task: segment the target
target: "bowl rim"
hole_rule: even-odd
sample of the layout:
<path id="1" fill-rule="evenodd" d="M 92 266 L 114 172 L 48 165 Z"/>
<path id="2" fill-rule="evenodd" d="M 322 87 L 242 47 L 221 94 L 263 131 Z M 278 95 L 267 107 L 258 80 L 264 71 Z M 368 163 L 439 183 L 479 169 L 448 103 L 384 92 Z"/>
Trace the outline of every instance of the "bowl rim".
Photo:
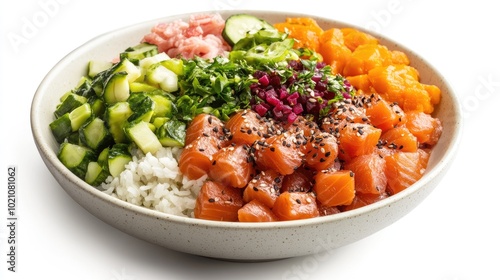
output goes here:
<path id="1" fill-rule="evenodd" d="M 45 76 L 39 85 L 33 97 L 30 112 L 30 121 L 33 138 L 39 152 L 46 164 L 51 165 L 82 190 L 96 198 L 119 207 L 145 216 L 175 223 L 213 228 L 253 229 L 288 228 L 311 226 L 327 223 L 332 223 L 336 221 L 363 215 L 385 207 L 402 199 L 417 191 L 436 177 L 452 162 L 454 157 L 457 152 L 463 129 L 463 116 L 457 95 L 450 84 L 435 67 L 421 56 L 404 45 L 381 34 L 356 25 L 337 20 L 310 14 L 285 12 L 280 11 L 244 10 L 226 10 L 222 11 L 208 10 L 198 12 L 178 14 L 140 22 L 103 33 L 87 41 L 60 59 Z M 41 125 L 38 118 L 43 97 L 43 93 L 54 78 L 65 66 L 91 46 L 115 36 L 129 32 L 136 28 L 153 27 L 156 23 L 188 18 L 191 14 L 218 13 L 225 17 L 229 15 L 241 13 L 262 14 L 266 13 L 272 16 L 293 17 L 306 16 L 341 26 L 352 27 L 370 34 L 393 44 L 417 57 L 431 69 L 449 90 L 449 96 L 455 109 L 455 128 L 450 143 L 442 157 L 433 169 L 426 171 L 423 177 L 411 186 L 404 190 L 372 204 L 337 214 L 293 221 L 282 221 L 261 223 L 255 222 L 242 223 L 238 222 L 214 221 L 174 215 L 130 203 L 110 195 L 86 183 L 66 168 L 58 159 L 56 153 L 50 146 L 47 140 L 42 137 L 42 129 L 49 129 Z"/>

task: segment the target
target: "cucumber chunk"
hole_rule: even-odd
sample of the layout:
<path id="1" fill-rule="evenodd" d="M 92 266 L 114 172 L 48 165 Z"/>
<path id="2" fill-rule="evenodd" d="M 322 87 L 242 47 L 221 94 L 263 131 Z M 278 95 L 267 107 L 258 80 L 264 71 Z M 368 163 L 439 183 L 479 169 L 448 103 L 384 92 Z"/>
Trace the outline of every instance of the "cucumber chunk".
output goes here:
<path id="1" fill-rule="evenodd" d="M 93 186 L 97 186 L 104 182 L 107 178 L 110 175 L 108 171 L 101 167 L 98 162 L 92 161 L 88 163 L 87 170 L 87 171 L 84 179 L 87 183 Z"/>
<path id="2" fill-rule="evenodd" d="M 80 139 L 83 144 L 96 151 L 98 151 L 110 144 L 112 140 L 112 137 L 103 120 L 99 118 L 95 118 L 83 126 L 79 129 L 80 135 Z"/>
<path id="3" fill-rule="evenodd" d="M 113 104 L 122 101 L 126 101 L 130 95 L 129 83 L 126 72 L 116 72 L 109 77 L 104 86 L 104 94 L 103 92 L 104 101 L 108 104 Z"/>
<path id="4" fill-rule="evenodd" d="M 125 144 L 115 144 L 109 149 L 108 154 L 108 169 L 110 174 L 114 177 L 118 176 L 125 168 L 126 164 L 127 164 L 132 160 L 132 156 L 128 150 L 129 145 Z"/>
<path id="5" fill-rule="evenodd" d="M 133 113 L 130 107 L 129 103 L 124 101 L 125 102 L 119 102 L 107 108 L 104 119 L 107 124 L 108 124 L 110 132 L 114 139 L 115 143 L 122 143 L 129 142 L 123 130 L 124 126 L 128 119 Z"/>
<path id="6" fill-rule="evenodd" d="M 130 123 L 125 129 L 128 136 L 145 154 L 150 153 L 155 154 L 162 146 L 162 145 L 155 134 L 151 129 L 148 122 L 140 121 L 138 122 Z"/>
<path id="7" fill-rule="evenodd" d="M 95 155 L 91 149 L 85 147 L 65 142 L 60 145 L 60 148 L 57 156 L 62 163 L 71 171 L 80 178 L 84 179 L 87 172 L 87 167 L 89 163 L 95 159 Z"/>
<path id="8" fill-rule="evenodd" d="M 233 47 L 240 39 L 245 38 L 247 34 L 251 34 L 255 33 L 260 30 L 270 30 L 275 31 L 275 27 L 263 20 L 254 16 L 246 14 L 235 14 L 226 19 L 225 26 L 222 33 L 223 38 Z"/>

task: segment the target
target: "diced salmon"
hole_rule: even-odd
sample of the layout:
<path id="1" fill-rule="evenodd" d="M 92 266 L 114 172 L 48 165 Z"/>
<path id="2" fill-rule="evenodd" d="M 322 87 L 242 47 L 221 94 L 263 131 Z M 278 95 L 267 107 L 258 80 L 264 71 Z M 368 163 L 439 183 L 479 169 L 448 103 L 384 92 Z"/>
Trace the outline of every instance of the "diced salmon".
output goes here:
<path id="1" fill-rule="evenodd" d="M 320 129 L 317 123 L 313 121 L 311 121 L 302 116 L 298 116 L 292 123 L 286 123 L 284 127 L 284 128 L 292 133 L 300 134 L 302 130 L 304 136 L 308 137 L 314 134 L 320 130 Z"/>
<path id="2" fill-rule="evenodd" d="M 343 211 L 347 211 L 359 208 L 376 202 L 384 199 L 388 197 L 388 194 L 384 192 L 385 193 L 379 194 L 370 194 L 356 193 L 355 198 L 354 198 L 352 203 L 348 205 L 344 206 L 342 206 L 340 210 Z"/>
<path id="3" fill-rule="evenodd" d="M 361 155 L 344 164 L 344 169 L 352 171 L 354 174 L 355 189 L 356 193 L 377 194 L 385 193 L 387 183 L 387 179 L 385 175 L 385 159 L 381 157 L 376 153 L 369 153 L 371 154 Z"/>
<path id="4" fill-rule="evenodd" d="M 366 109 L 366 114 L 370 121 L 372 125 L 385 131 L 394 127 L 398 125 L 402 122 L 404 116 L 404 112 L 398 105 L 394 103 L 390 103 L 384 100 L 377 96 Z"/>
<path id="5" fill-rule="evenodd" d="M 199 194 L 197 198 L 194 210 L 194 216 L 201 219 L 223 221 L 238 221 L 238 211 L 243 205 L 243 201 L 241 191 L 240 189 L 225 186 L 216 182 L 210 181 L 206 181 L 202 186 Z"/>
<path id="6" fill-rule="evenodd" d="M 231 140 L 236 143 L 252 145 L 255 141 L 263 139 L 263 135 L 267 133 L 268 128 L 265 122 L 261 120 L 261 118 L 258 114 L 251 110 L 240 110 L 231 116 L 225 125 L 231 136 Z"/>
<path id="7" fill-rule="evenodd" d="M 325 216 L 337 214 L 341 212 L 342 211 L 338 208 L 340 207 L 332 206 L 327 206 L 320 204 L 322 203 L 317 202 L 318 206 L 319 215 L 321 216 Z"/>
<path id="8" fill-rule="evenodd" d="M 318 132 L 311 136 L 307 144 L 302 146 L 302 151 L 305 156 L 305 162 L 306 166 L 310 167 L 316 170 L 320 170 L 327 169 L 333 166 L 336 160 L 338 153 L 338 148 L 337 139 L 333 135 L 326 132 Z"/>
<path id="9" fill-rule="evenodd" d="M 367 123 L 368 119 L 366 115 L 365 108 L 356 103 L 358 100 L 357 98 L 353 100 L 345 100 L 340 102 L 334 103 L 334 107 L 333 105 L 331 111 L 329 114 L 334 121 L 345 120 L 348 122 L 363 123 Z"/>
<path id="10" fill-rule="evenodd" d="M 241 222 L 271 222 L 278 221 L 278 219 L 271 209 L 261 202 L 257 200 L 252 200 L 244 205 L 243 207 L 238 210 L 238 220 Z"/>
<path id="11" fill-rule="evenodd" d="M 224 132 L 223 131 L 224 125 L 221 120 L 214 116 L 209 114 L 202 113 L 197 115 L 193 119 L 189 124 L 186 130 L 185 145 L 187 145 L 194 141 L 196 138 L 204 136 L 207 137 L 214 137 L 222 140 L 224 136 Z"/>
<path id="12" fill-rule="evenodd" d="M 405 152 L 416 152 L 418 148 L 418 142 L 417 138 L 410 132 L 408 128 L 404 127 L 396 127 L 391 129 L 390 129 L 385 132 L 381 135 L 381 142 L 389 148 L 394 149 Z"/>
<path id="13" fill-rule="evenodd" d="M 212 162 L 208 172 L 209 177 L 213 180 L 225 185 L 238 188 L 242 188 L 246 186 L 255 173 L 252 161 L 250 155 L 250 147 L 245 144 L 243 145 L 232 145 L 225 147 L 212 155 Z"/>
<path id="14" fill-rule="evenodd" d="M 243 198 L 245 202 L 249 202 L 253 200 L 257 200 L 261 202 L 269 208 L 273 208 L 275 202 L 280 193 L 280 190 L 282 186 L 283 177 L 284 176 L 273 170 L 266 170 L 268 171 L 263 171 L 255 176 L 248 184 L 243 193 Z"/>
<path id="15" fill-rule="evenodd" d="M 405 125 L 412 134 L 416 136 L 420 144 L 426 144 L 432 146 L 436 144 L 440 137 L 442 133 L 442 125 L 439 119 L 435 118 L 428 114 L 422 112 L 416 111 L 410 111 L 406 113 L 406 120 Z"/>
<path id="16" fill-rule="evenodd" d="M 319 216 L 319 212 L 315 196 L 310 192 L 284 192 L 277 198 L 272 211 L 277 216 L 279 220 L 283 221 L 305 219 L 311 218 Z"/>
<path id="17" fill-rule="evenodd" d="M 281 134 L 272 136 L 266 139 L 264 143 L 257 148 L 255 152 L 255 160 L 258 167 L 262 170 L 267 170 L 272 169 L 283 175 L 291 174 L 302 165 L 302 160 L 303 154 L 301 154 L 300 149 L 302 144 L 297 143 L 298 137 L 301 141 L 303 140 L 294 133 L 286 132 Z"/>
<path id="18" fill-rule="evenodd" d="M 385 171 L 388 183 L 387 188 L 389 194 L 392 195 L 397 193 L 409 187 L 421 178 L 425 171 L 429 157 L 429 153 L 421 149 L 416 152 L 397 152 L 385 158 L 386 162 L 386 169 Z"/>
<path id="19" fill-rule="evenodd" d="M 217 138 L 211 137 L 198 137 L 193 141 L 189 144 L 185 146 L 179 158 L 179 166 L 180 172 L 192 180 L 198 179 L 203 176 L 208 174 L 208 172 L 212 164 L 212 155 L 219 151 L 219 142 Z"/>
<path id="20" fill-rule="evenodd" d="M 367 124 L 357 123 L 347 123 L 346 126 L 341 129 L 339 134 L 339 158 L 346 161 L 361 155 L 368 154 L 372 153 L 376 146 L 378 142 L 381 135 L 382 130 Z"/>
<path id="21" fill-rule="evenodd" d="M 317 173 L 315 176 L 315 181 L 313 189 L 316 194 L 318 200 L 322 205 L 334 207 L 332 206 L 346 205 L 350 204 L 354 198 L 355 194 L 355 189 L 354 174 L 348 170 L 330 171 L 326 170 Z"/>
<path id="22" fill-rule="evenodd" d="M 300 168 L 291 174 L 284 176 L 282 186 L 280 192 L 307 192 L 311 190 L 313 185 L 313 172 L 309 171 L 304 168 Z"/>

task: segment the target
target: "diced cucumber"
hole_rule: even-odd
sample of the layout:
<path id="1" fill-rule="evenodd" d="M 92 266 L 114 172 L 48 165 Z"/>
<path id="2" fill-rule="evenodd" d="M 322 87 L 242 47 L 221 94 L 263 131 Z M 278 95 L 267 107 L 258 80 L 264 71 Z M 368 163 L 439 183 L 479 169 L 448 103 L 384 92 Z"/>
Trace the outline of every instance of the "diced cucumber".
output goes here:
<path id="1" fill-rule="evenodd" d="M 108 104 L 112 104 L 123 101 L 126 101 L 130 95 L 129 84 L 126 72 L 116 72 L 109 77 L 105 84 L 103 93 L 104 101 Z"/>
<path id="2" fill-rule="evenodd" d="M 155 154 L 162 146 L 162 145 L 155 134 L 151 129 L 148 122 L 140 121 L 131 123 L 125 128 L 126 133 L 131 140 L 145 153 L 150 153 Z"/>
<path id="3" fill-rule="evenodd" d="M 104 169 L 108 170 L 108 158 L 110 149 L 111 148 L 107 147 L 100 152 L 97 159 L 97 163 Z"/>
<path id="4" fill-rule="evenodd" d="M 77 86 L 73 91 L 75 94 L 89 98 L 88 97 L 95 95 L 95 92 L 92 87 L 92 82 L 89 78 L 84 76 L 84 77 L 81 78 Z"/>
<path id="5" fill-rule="evenodd" d="M 128 144 L 115 144 L 109 149 L 108 156 L 108 169 L 110 174 L 114 177 L 118 176 L 124 169 L 125 171 L 125 166 L 132 160 L 132 156 L 128 150 Z"/>
<path id="6" fill-rule="evenodd" d="M 167 60 L 171 59 L 170 58 L 166 53 L 162 52 L 163 53 L 159 53 L 151 57 L 147 57 L 141 60 L 139 63 L 140 68 L 144 70 L 145 71 L 152 65 Z"/>
<path id="7" fill-rule="evenodd" d="M 87 167 L 89 163 L 95 159 L 95 155 L 91 149 L 81 146 L 66 142 L 61 144 L 58 153 L 58 157 L 61 162 L 71 171 L 80 178 L 84 179 L 87 171 Z"/>
<path id="8" fill-rule="evenodd" d="M 128 73 L 127 74 L 127 79 L 129 83 L 131 83 L 135 81 L 141 77 L 141 70 L 135 65 L 132 62 L 125 58 L 121 60 L 115 68 L 113 73 L 124 72 Z"/>
<path id="9" fill-rule="evenodd" d="M 141 82 L 133 82 L 129 84 L 131 93 L 150 92 L 152 92 L 160 89 L 157 87 Z"/>
<path id="10" fill-rule="evenodd" d="M 167 97 L 163 95 L 155 94 L 148 95 L 152 100 L 154 103 L 154 117 L 172 117 L 172 116 L 174 112 L 174 105 L 172 101 Z"/>
<path id="11" fill-rule="evenodd" d="M 170 119 L 166 117 L 156 117 L 152 122 L 153 126 L 154 124 L 155 130 L 156 131 L 162 126 Z"/>
<path id="12" fill-rule="evenodd" d="M 107 108 L 104 119 L 107 124 L 108 124 L 110 132 L 114 139 L 115 143 L 122 143 L 129 142 L 125 134 L 123 129 L 125 124 L 127 120 L 133 113 L 128 102 L 122 101 L 124 102 L 118 102 L 111 106 Z"/>
<path id="13" fill-rule="evenodd" d="M 155 104 L 151 98 L 147 95 L 143 93 L 137 93 L 131 95 L 127 102 L 128 102 L 133 113 L 128 119 L 129 123 L 136 120 L 141 120 L 146 122 L 150 121 L 154 113 Z"/>
<path id="14" fill-rule="evenodd" d="M 89 118 L 92 114 L 90 104 L 86 103 L 69 112 L 71 113 L 66 113 L 49 124 L 49 126 L 54 136 L 59 143 L 61 143 L 73 132 L 77 131 Z"/>
<path id="15" fill-rule="evenodd" d="M 57 107 L 55 112 L 54 113 L 55 117 L 58 118 L 66 113 L 68 113 L 87 102 L 87 98 L 84 97 L 70 92 L 69 93 L 65 95 L 63 100 L 62 101 Z"/>
<path id="16" fill-rule="evenodd" d="M 136 46 L 127 48 L 124 52 L 120 54 L 120 58 L 121 60 L 126 59 L 130 60 L 132 62 L 136 65 L 138 65 L 140 60 L 141 60 L 147 57 L 151 57 L 157 54 L 158 54 L 158 49 L 156 45 L 147 43 L 141 43 L 137 45 Z"/>
<path id="17" fill-rule="evenodd" d="M 77 145 L 81 145 L 80 136 L 79 138 L 79 133 L 78 131 L 68 134 L 70 135 L 66 137 L 64 141 Z"/>
<path id="18" fill-rule="evenodd" d="M 183 73 L 183 61 L 180 59 L 174 58 L 170 58 L 172 59 L 165 60 L 160 62 L 161 66 L 162 65 L 173 72 L 177 75 L 182 75 Z"/>
<path id="19" fill-rule="evenodd" d="M 106 61 L 102 61 L 90 60 L 88 64 L 88 71 L 87 75 L 91 78 L 94 78 L 97 74 L 107 70 L 113 66 L 113 63 Z"/>
<path id="20" fill-rule="evenodd" d="M 78 107 L 69 113 L 69 117 L 71 121 L 71 123 L 72 131 L 76 131 L 89 119 L 92 114 L 92 112 L 91 107 L 89 103 L 86 103 Z"/>
<path id="21" fill-rule="evenodd" d="M 174 92 L 178 90 L 178 76 L 172 71 L 168 69 L 160 63 L 158 63 L 150 66 L 147 70 L 145 76 L 145 80 L 148 84 L 159 87 L 164 90 L 168 92 Z"/>
<path id="22" fill-rule="evenodd" d="M 93 186 L 97 186 L 104 182 L 110 174 L 109 173 L 109 172 L 101 167 L 98 162 L 92 161 L 88 164 L 86 173 L 84 179 L 87 183 Z"/>
<path id="23" fill-rule="evenodd" d="M 185 142 L 185 137 L 186 125 L 184 122 L 176 120 L 168 120 L 161 126 L 157 130 L 156 135 L 160 142 L 162 146 L 168 147 L 172 147 L 174 146 L 179 147 L 183 147 Z"/>
<path id="24" fill-rule="evenodd" d="M 226 19 L 225 26 L 222 33 L 223 38 L 233 47 L 240 39 L 245 38 L 247 34 L 252 34 L 260 30 L 276 30 L 272 25 L 265 21 L 252 15 L 246 14 L 236 14 L 231 16 Z"/>
<path id="25" fill-rule="evenodd" d="M 98 152 L 102 148 L 110 144 L 113 138 L 110 133 L 103 120 L 97 117 L 91 121 L 86 124 L 79 129 L 81 142 L 88 147 Z"/>
<path id="26" fill-rule="evenodd" d="M 92 100 L 89 100 L 89 103 L 91 106 L 92 111 L 94 116 L 98 117 L 102 117 L 104 114 L 106 110 L 106 105 L 103 100 L 99 98 L 96 98 Z"/>

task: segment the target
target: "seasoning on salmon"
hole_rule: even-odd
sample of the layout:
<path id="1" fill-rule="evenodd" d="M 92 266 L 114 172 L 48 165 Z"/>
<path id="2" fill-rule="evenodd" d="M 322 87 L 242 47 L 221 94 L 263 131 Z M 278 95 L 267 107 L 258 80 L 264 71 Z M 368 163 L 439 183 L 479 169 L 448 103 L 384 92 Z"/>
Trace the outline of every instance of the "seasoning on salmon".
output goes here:
<path id="1" fill-rule="evenodd" d="M 254 111 L 250 110 L 240 110 L 230 117 L 228 121 L 225 126 L 231 136 L 231 140 L 236 143 L 252 145 L 256 141 L 263 139 L 265 134 L 268 134 L 268 130 L 269 128 Z"/>
<path id="2" fill-rule="evenodd" d="M 268 138 L 260 145 L 256 147 L 255 158 L 258 167 L 263 170 L 267 170 L 271 169 L 276 171 L 283 175 L 291 174 L 302 165 L 303 155 L 300 150 L 305 140 L 300 134 L 292 133 L 288 132 L 275 135 Z"/>
<path id="3" fill-rule="evenodd" d="M 197 198 L 194 213 L 195 218 L 220 221 L 238 221 L 238 211 L 243 205 L 241 190 L 236 188 L 225 186 L 216 182 L 210 181 L 206 181 L 203 185 Z"/>
<path id="4" fill-rule="evenodd" d="M 315 197 L 313 193 L 309 192 L 284 192 L 277 198 L 272 211 L 277 216 L 279 220 L 284 221 L 294 220 L 305 219 L 311 218 L 319 216 L 319 212 Z"/>
<path id="5" fill-rule="evenodd" d="M 192 142 L 199 137 L 213 137 L 219 139 L 223 141 L 225 136 L 224 129 L 224 124 L 220 119 L 215 116 L 205 113 L 201 113 L 194 117 L 190 123 L 186 130 L 185 145 L 188 145 Z"/>
<path id="6" fill-rule="evenodd" d="M 248 184 L 243 193 L 243 199 L 245 202 L 249 202 L 253 200 L 258 200 L 269 208 L 273 208 L 275 202 L 280 193 L 281 185 L 282 187 L 283 176 L 276 171 L 272 170 L 268 170 L 266 171 L 262 171 L 253 178 Z"/>
<path id="7" fill-rule="evenodd" d="M 385 167 L 386 165 L 385 158 L 381 157 L 376 153 L 372 153 L 359 156 L 344 164 L 344 169 L 352 171 L 354 175 L 355 189 L 357 193 L 376 194 L 380 194 L 385 192 L 387 183 L 387 179 L 385 173 Z"/>
<path id="8" fill-rule="evenodd" d="M 189 144 L 185 146 L 179 158 L 179 166 L 180 172 L 192 180 L 198 179 L 207 174 L 212 164 L 212 155 L 218 151 L 220 147 L 219 142 L 216 138 L 212 137 L 198 137 L 193 141 Z"/>
<path id="9" fill-rule="evenodd" d="M 250 147 L 246 145 L 232 145 L 223 148 L 212 155 L 212 161 L 208 171 L 209 178 L 222 184 L 238 188 L 242 188 L 246 186 L 255 172 L 252 161 L 249 160 L 250 154 Z"/>

